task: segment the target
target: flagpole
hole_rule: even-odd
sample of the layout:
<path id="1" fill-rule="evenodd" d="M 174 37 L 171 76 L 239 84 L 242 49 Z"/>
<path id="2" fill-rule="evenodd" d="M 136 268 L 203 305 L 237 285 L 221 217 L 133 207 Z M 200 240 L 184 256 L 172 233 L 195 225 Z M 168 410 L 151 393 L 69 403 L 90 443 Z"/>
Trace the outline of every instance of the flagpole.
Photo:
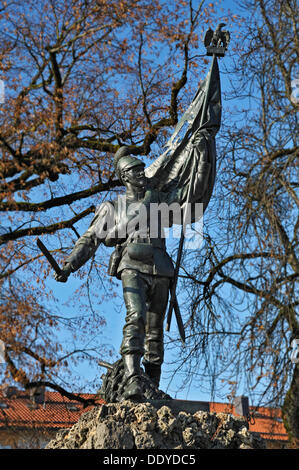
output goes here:
<path id="1" fill-rule="evenodd" d="M 207 109 L 211 83 L 212 72 L 214 67 L 217 62 L 217 57 L 224 57 L 230 41 L 230 33 L 227 31 L 222 31 L 222 27 L 226 25 L 224 23 L 220 23 L 214 32 L 209 28 L 204 37 L 204 45 L 207 47 L 207 56 L 213 56 L 212 64 L 210 68 L 206 89 L 207 89 L 204 99 L 202 112 L 200 120 L 199 129 L 203 126 L 205 116 Z M 179 318 L 178 324 L 181 337 L 184 344 L 185 336 L 184 329 L 178 306 L 176 295 L 176 289 L 180 265 L 182 254 L 185 235 L 186 221 L 187 213 L 190 200 L 191 188 L 192 190 L 197 161 L 194 157 L 186 201 L 186 205 L 183 218 L 183 222 L 175 270 L 173 282 L 172 281 L 171 295 L 166 325 L 166 330 L 169 332 L 173 308 L 175 308 L 176 317 Z"/>
<path id="2" fill-rule="evenodd" d="M 186 200 L 186 204 L 183 217 L 183 221 L 180 239 L 178 250 L 177 258 L 175 267 L 174 278 L 172 284 L 171 294 L 166 324 L 166 331 L 170 331 L 170 327 L 173 309 L 175 305 L 176 301 L 176 289 L 183 248 L 185 236 L 186 223 L 191 192 L 193 185 L 195 175 L 196 165 L 198 163 L 194 157 L 194 161 L 192 167 L 190 181 L 187 195 Z M 211 68 L 210 66 L 209 76 L 207 84 L 207 91 L 205 95 L 203 104 L 203 108 L 200 121 L 199 129 L 202 127 L 206 112 L 208 104 L 208 98 L 210 90 L 211 79 L 213 67 L 216 60 L 216 54 L 213 54 L 213 58 Z"/>

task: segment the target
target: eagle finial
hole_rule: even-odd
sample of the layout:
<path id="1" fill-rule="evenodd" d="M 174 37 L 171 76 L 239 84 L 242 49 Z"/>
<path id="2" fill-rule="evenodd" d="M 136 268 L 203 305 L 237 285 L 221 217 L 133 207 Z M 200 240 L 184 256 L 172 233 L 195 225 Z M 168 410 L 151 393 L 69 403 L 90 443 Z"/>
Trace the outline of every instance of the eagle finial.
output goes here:
<path id="1" fill-rule="evenodd" d="M 226 24 L 221 22 L 217 27 L 215 31 L 210 28 L 206 31 L 204 39 L 204 44 L 207 49 L 207 55 L 212 56 L 210 55 L 216 54 L 214 55 L 222 57 L 225 55 L 225 51 L 227 50 L 230 39 L 230 33 L 227 31 L 222 31 L 222 29 Z"/>

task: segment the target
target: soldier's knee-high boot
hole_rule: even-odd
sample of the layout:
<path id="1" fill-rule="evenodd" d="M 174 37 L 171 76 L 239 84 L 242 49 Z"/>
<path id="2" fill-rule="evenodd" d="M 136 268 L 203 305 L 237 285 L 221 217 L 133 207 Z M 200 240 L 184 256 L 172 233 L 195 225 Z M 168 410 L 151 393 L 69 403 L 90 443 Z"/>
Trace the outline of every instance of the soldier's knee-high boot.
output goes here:
<path id="1" fill-rule="evenodd" d="M 146 333 L 145 344 L 145 352 L 143 360 L 143 365 L 146 373 L 155 385 L 159 387 L 161 372 L 161 365 L 163 362 L 164 355 L 163 334 L 163 316 L 159 314 L 152 312 L 148 312 L 147 317 Z"/>
<path id="2" fill-rule="evenodd" d="M 161 372 L 161 365 L 149 364 L 144 363 L 145 372 L 152 381 L 157 387 L 159 387 Z"/>
<path id="3" fill-rule="evenodd" d="M 141 377 L 140 362 L 141 356 L 138 354 L 129 354 L 123 354 L 124 374 L 125 380 L 123 398 L 128 400 L 141 401 L 143 397 L 143 393 L 141 381 Z"/>
<path id="4" fill-rule="evenodd" d="M 163 325 L 165 313 L 167 305 L 169 290 L 169 278 L 156 278 L 153 282 L 150 301 L 148 307 L 146 318 L 145 352 L 143 360 L 145 371 L 152 381 L 158 387 L 160 382 L 161 370 L 161 366 L 163 362 L 164 356 Z"/>

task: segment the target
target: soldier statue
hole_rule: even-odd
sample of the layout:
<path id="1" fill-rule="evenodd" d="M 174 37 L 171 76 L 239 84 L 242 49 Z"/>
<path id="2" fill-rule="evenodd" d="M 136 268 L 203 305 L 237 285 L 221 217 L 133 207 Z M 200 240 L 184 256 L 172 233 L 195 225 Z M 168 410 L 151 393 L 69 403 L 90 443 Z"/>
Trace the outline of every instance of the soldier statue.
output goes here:
<path id="1" fill-rule="evenodd" d="M 121 204 L 120 199 L 100 204 L 89 228 L 77 241 L 63 268 L 56 275 L 56 281 L 66 282 L 70 274 L 76 271 L 93 256 L 100 243 L 115 249 L 110 258 L 109 273 L 122 281 L 123 293 L 126 309 L 126 314 L 120 351 L 124 368 L 124 390 L 122 398 L 140 401 L 144 398 L 141 380 L 141 359 L 146 374 L 158 388 L 159 384 L 164 354 L 163 335 L 163 325 L 171 287 L 174 281 L 175 270 L 174 265 L 166 250 L 163 223 L 153 238 L 150 229 L 150 205 L 165 203 L 169 205 L 177 202 L 184 212 L 189 204 L 201 203 L 205 209 L 210 199 L 214 183 L 216 163 L 215 136 L 220 127 L 221 113 L 221 102 L 220 83 L 217 56 L 224 56 L 224 46 L 219 52 L 219 44 L 209 47 L 209 54 L 213 54 L 213 61 L 208 75 L 199 88 L 191 104 L 180 120 L 172 136 L 166 145 L 166 151 L 147 168 L 141 160 L 132 155 L 128 146 L 121 146 L 114 155 L 115 171 L 120 181 L 125 187 L 126 191 Z M 138 207 L 146 208 L 145 226 L 141 227 L 130 224 L 138 211 Z M 187 130 L 182 138 L 177 137 L 186 123 Z M 192 211 L 191 222 L 195 221 L 194 211 Z"/>
<path id="2" fill-rule="evenodd" d="M 70 274 L 78 270 L 94 253 L 99 244 L 103 243 L 107 246 L 116 246 L 117 250 L 113 253 L 110 265 L 115 270 L 109 274 L 117 276 L 122 282 L 126 311 L 125 324 L 123 330 L 123 338 L 120 350 L 125 370 L 126 383 L 124 399 L 142 400 L 142 389 L 140 379 L 140 361 L 143 356 L 143 365 L 146 373 L 158 388 L 159 384 L 164 354 L 163 339 L 163 324 L 168 301 L 170 285 L 174 275 L 174 268 L 171 258 L 167 255 L 163 226 L 158 232 L 156 238 L 150 238 L 150 221 L 148 217 L 147 237 L 143 226 L 140 237 L 140 230 L 136 229 L 131 233 L 126 232 L 126 238 L 118 238 L 118 234 L 125 232 L 120 225 L 126 224 L 129 228 L 130 222 L 136 214 L 136 202 L 148 206 L 152 203 L 172 205 L 175 201 L 182 205 L 186 198 L 188 190 L 187 186 L 165 193 L 150 188 L 144 170 L 145 164 L 140 160 L 130 155 L 128 147 L 123 146 L 115 153 L 116 173 L 126 189 L 125 202 L 123 214 L 115 208 L 117 201 L 105 202 L 99 207 L 89 228 L 81 238 L 77 241 L 60 274 L 56 274 L 56 281 L 65 282 Z M 201 198 L 205 192 L 211 164 L 206 161 L 199 161 L 196 169 L 197 173 L 196 182 L 190 203 Z M 106 224 L 105 217 L 110 217 L 110 204 L 114 206 L 115 223 L 108 232 L 103 230 Z M 135 210 L 130 215 L 130 204 Z M 115 254 L 118 261 L 115 267 Z"/>

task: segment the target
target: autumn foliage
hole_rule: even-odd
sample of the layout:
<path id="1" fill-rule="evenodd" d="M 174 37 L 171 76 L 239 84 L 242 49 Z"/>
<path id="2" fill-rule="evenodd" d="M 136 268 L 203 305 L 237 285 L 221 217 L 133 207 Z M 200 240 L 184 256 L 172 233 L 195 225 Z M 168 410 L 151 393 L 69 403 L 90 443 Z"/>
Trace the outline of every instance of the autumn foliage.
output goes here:
<path id="1" fill-rule="evenodd" d="M 70 360 L 79 361 L 87 358 L 94 363 L 108 352 L 99 341 L 90 350 L 73 346 L 79 330 L 86 337 L 101 330 L 105 320 L 94 305 L 78 291 L 82 315 L 71 317 L 67 308 L 57 304 L 46 280 L 53 276 L 49 265 L 36 246 L 36 239 L 39 235 L 60 263 L 72 247 L 82 226 L 87 228 L 95 208 L 111 191 L 121 190 L 112 166 L 113 155 L 121 144 L 130 145 L 133 154 L 153 157 L 158 153 L 185 106 L 191 99 L 203 75 L 203 63 L 200 37 L 214 14 L 213 4 L 204 7 L 203 2 L 127 0 L 69 0 L 14 2 L 7 0 L 0 9 L 0 78 L 5 86 L 5 98 L 0 105 L 0 211 L 1 215 L 0 230 L 0 338 L 6 345 L 4 373 L 7 381 L 15 380 L 26 387 L 44 383 L 58 389 L 61 377 L 73 387 L 73 378 L 68 376 Z M 94 278 L 101 282 L 105 271 L 104 258 L 79 273 L 82 277 L 94 268 Z M 62 330 L 69 333 L 74 342 L 61 344 L 57 335 Z M 113 295 L 108 281 L 106 294 Z M 90 285 L 87 277 L 85 287 Z"/>

